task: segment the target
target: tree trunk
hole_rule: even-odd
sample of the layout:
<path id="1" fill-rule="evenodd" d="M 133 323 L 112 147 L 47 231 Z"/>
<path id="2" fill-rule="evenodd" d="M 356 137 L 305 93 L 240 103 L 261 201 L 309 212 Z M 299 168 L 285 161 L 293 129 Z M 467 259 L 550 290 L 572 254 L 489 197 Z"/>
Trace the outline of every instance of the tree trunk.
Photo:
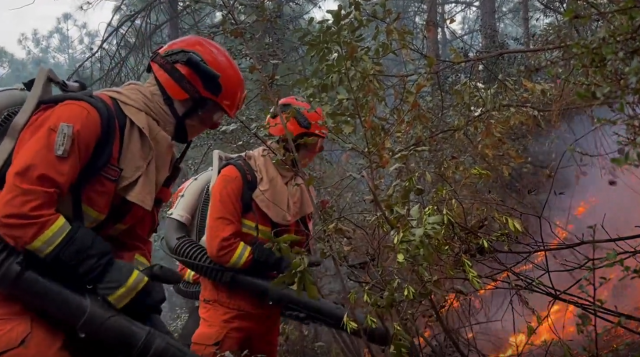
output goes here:
<path id="1" fill-rule="evenodd" d="M 482 44 L 482 50 L 486 55 L 499 49 L 499 35 L 496 18 L 496 0 L 480 0 L 480 29 Z M 499 72 L 498 63 L 498 58 L 491 58 L 488 60 L 483 62 L 483 75 L 485 84 L 494 84 L 497 80 Z"/>
<path id="2" fill-rule="evenodd" d="M 169 41 L 175 40 L 180 37 L 180 21 L 178 15 L 179 11 L 179 7 L 178 0 L 167 0 L 167 13 L 169 18 L 168 27 L 168 37 Z"/>
<path id="3" fill-rule="evenodd" d="M 440 57 L 440 52 L 438 36 L 438 25 L 437 21 L 438 13 L 438 7 L 437 0 L 430 0 L 428 3 L 426 23 L 425 24 L 425 33 L 427 40 L 427 55 L 435 60 L 436 64 Z"/>
<path id="4" fill-rule="evenodd" d="M 522 0 L 521 10 L 522 8 L 521 18 L 523 33 L 522 32 L 523 40 L 523 44 L 526 49 L 531 48 L 530 20 L 530 15 L 529 0 Z"/>
<path id="5" fill-rule="evenodd" d="M 440 54 L 442 59 L 449 59 L 449 43 L 447 33 L 446 5 L 446 1 L 442 0 L 440 4 L 439 16 L 440 36 Z"/>
<path id="6" fill-rule="evenodd" d="M 521 5 L 521 11 L 522 39 L 524 48 L 530 49 L 531 47 L 530 18 L 530 11 L 529 0 L 522 0 Z M 532 80 L 533 76 L 530 63 L 528 54 L 524 54 L 524 64 L 525 70 L 524 75 L 527 79 Z"/>

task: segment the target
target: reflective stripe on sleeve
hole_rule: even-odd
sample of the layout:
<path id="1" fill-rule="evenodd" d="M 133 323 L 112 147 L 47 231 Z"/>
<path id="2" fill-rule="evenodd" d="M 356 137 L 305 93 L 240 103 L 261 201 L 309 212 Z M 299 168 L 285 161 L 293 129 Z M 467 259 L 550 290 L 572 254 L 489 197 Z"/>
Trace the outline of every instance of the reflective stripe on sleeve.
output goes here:
<path id="1" fill-rule="evenodd" d="M 103 220 L 104 220 L 105 216 L 105 215 L 98 212 L 92 208 L 87 205 L 83 204 L 82 206 L 84 219 L 84 223 L 87 228 L 91 228 L 95 226 Z"/>
<path id="2" fill-rule="evenodd" d="M 134 267 L 135 265 L 136 269 L 141 270 L 150 266 L 150 264 L 147 259 L 142 256 L 136 253 L 134 261 Z"/>
<path id="3" fill-rule="evenodd" d="M 125 305 L 140 291 L 147 282 L 148 278 L 143 274 L 135 269 L 125 284 L 112 294 L 108 296 L 108 300 L 118 309 L 122 308 Z"/>
<path id="4" fill-rule="evenodd" d="M 194 274 L 196 274 L 192 271 L 190 270 L 189 269 L 185 275 L 185 279 L 184 280 L 188 282 L 193 283 Z"/>
<path id="5" fill-rule="evenodd" d="M 115 235 L 119 234 L 129 227 L 129 225 L 126 225 L 121 223 L 116 225 L 108 231 L 108 234 L 111 235 Z"/>
<path id="6" fill-rule="evenodd" d="M 30 244 L 26 246 L 26 248 L 41 257 L 44 257 L 52 251 L 62 240 L 71 228 L 71 226 L 63 216 L 59 215 L 58 219 L 43 233 L 34 241 Z"/>
<path id="7" fill-rule="evenodd" d="M 246 244 L 241 241 L 237 248 L 235 253 L 227 266 L 233 268 L 240 268 L 246 261 L 252 249 Z"/>
<path id="8" fill-rule="evenodd" d="M 242 232 L 250 234 L 264 239 L 268 239 L 271 234 L 271 230 L 267 227 L 262 225 L 259 225 L 247 219 L 242 219 Z"/>

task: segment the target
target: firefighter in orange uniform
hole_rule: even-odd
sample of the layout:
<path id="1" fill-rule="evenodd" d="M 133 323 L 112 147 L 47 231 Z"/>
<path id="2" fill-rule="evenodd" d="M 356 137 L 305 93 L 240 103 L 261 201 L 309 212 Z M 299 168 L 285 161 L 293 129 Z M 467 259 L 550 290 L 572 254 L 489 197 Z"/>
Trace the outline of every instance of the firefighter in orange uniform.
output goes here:
<path id="1" fill-rule="evenodd" d="M 313 188 L 308 189 L 298 169 L 305 168 L 323 148 L 323 142 L 327 133 L 321 108 L 316 109 L 301 98 L 289 97 L 278 101 L 279 110 L 273 109 L 267 119 L 269 134 L 277 138 L 269 147 L 261 147 L 245 154 L 246 161 L 256 173 L 258 188 L 253 195 L 253 210 L 246 214 L 242 213 L 241 200 L 243 181 L 237 168 L 231 165 L 222 169 L 211 189 L 211 203 L 208 213 L 206 233 L 206 247 L 209 255 L 214 262 L 230 268 L 244 269 L 257 275 L 283 274 L 291 264 L 264 245 L 267 232 L 276 237 L 286 234 L 296 234 L 303 239 L 297 243 L 305 246 L 311 231 L 314 193 Z M 280 309 L 256 298 L 250 294 L 228 289 L 224 286 L 201 277 L 200 310 L 200 324 L 192 339 L 191 350 L 200 356 L 211 357 L 226 352 L 242 355 L 276 357 L 277 353 L 280 321 Z M 289 144 L 289 138 L 295 144 L 295 159 L 291 159 L 292 148 Z M 274 151 L 289 158 L 275 160 Z"/>
<path id="2" fill-rule="evenodd" d="M 244 81 L 238 66 L 225 49 L 213 41 L 197 36 L 187 36 L 170 42 L 153 54 L 148 70 L 153 76 L 145 83 L 130 82 L 119 88 L 107 89 L 96 94 L 114 107 L 119 106 L 126 116 L 125 136 L 116 135 L 110 165 L 81 186 L 77 185 L 82 171 L 91 161 L 91 153 L 101 134 L 98 112 L 86 102 L 71 100 L 52 106 L 41 107 L 32 117 L 17 141 L 4 187 L 0 195 L 0 236 L 4 241 L 21 250 L 38 272 L 73 289 L 89 289 L 111 303 L 113 307 L 139 320 L 160 314 L 165 298 L 163 286 L 148 279 L 142 270 L 149 265 L 152 247 L 151 236 L 157 228 L 159 207 L 170 199 L 170 191 L 162 187 L 174 164 L 174 142 L 185 143 L 208 129 L 216 129 L 225 114 L 233 118 L 243 105 L 245 94 Z M 73 338 L 25 308 L 19 301 L 0 294 L 0 354 L 4 357 L 67 357 L 76 353 L 69 340 Z M 61 141 L 61 131 L 66 139 Z"/>

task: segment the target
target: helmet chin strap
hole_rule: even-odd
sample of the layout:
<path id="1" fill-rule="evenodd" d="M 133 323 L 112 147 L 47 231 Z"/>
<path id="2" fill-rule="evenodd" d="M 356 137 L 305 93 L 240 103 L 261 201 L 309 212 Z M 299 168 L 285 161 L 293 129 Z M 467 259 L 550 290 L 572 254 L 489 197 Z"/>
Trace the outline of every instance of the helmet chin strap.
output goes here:
<path id="1" fill-rule="evenodd" d="M 173 117 L 175 122 L 172 140 L 180 144 L 187 144 L 189 141 L 188 133 L 186 125 L 186 120 L 191 116 L 196 113 L 201 105 L 201 101 L 193 103 L 183 114 L 179 114 L 176 108 L 173 100 L 168 94 L 160 82 L 156 80 L 156 84 L 160 91 L 163 98 L 163 101 L 168 108 Z"/>
<path id="2" fill-rule="evenodd" d="M 182 144 L 186 144 L 190 141 L 188 136 L 188 132 L 186 124 L 187 119 L 192 115 L 197 113 L 199 105 L 195 104 L 191 105 L 182 115 L 178 115 L 172 102 L 170 109 L 175 120 L 174 131 L 172 139 L 176 142 Z"/>

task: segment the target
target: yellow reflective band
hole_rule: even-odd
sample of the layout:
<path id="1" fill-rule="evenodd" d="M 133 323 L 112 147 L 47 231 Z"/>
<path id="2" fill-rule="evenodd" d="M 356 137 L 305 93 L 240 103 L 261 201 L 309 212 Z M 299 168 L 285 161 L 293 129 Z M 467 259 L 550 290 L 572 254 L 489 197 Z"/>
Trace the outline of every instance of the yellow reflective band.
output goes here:
<path id="1" fill-rule="evenodd" d="M 128 228 L 128 225 L 122 224 L 117 224 L 110 230 L 109 230 L 108 234 L 113 235 L 119 234 L 127 228 Z"/>
<path id="2" fill-rule="evenodd" d="M 136 253 L 134 261 L 134 265 L 137 269 L 141 270 L 150 266 L 150 264 L 147 259 L 142 256 Z"/>
<path id="3" fill-rule="evenodd" d="M 100 213 L 96 211 L 90 207 L 84 204 L 82 206 L 83 209 L 84 223 L 87 228 L 91 228 L 95 226 L 102 221 L 105 217 L 105 215 Z"/>
<path id="4" fill-rule="evenodd" d="M 194 272 L 190 270 L 188 270 L 185 276 L 185 280 L 188 282 L 192 283 L 193 281 L 194 276 Z"/>
<path id="5" fill-rule="evenodd" d="M 229 267 L 236 268 L 240 268 L 246 261 L 251 251 L 251 248 L 246 244 L 242 242 L 241 241 L 235 253 L 227 266 Z"/>
<path id="6" fill-rule="evenodd" d="M 63 216 L 59 215 L 58 219 L 42 234 L 33 242 L 25 247 L 42 258 L 53 250 L 62 240 L 67 233 L 71 228 L 71 226 Z"/>
<path id="7" fill-rule="evenodd" d="M 256 223 L 246 219 L 242 219 L 242 231 L 245 233 L 260 237 L 268 240 L 270 233 L 271 235 L 271 230 L 267 227 L 261 225 L 256 225 Z M 256 230 L 256 226 L 257 226 L 258 230 Z"/>
<path id="8" fill-rule="evenodd" d="M 112 294 L 108 296 L 108 300 L 118 309 L 122 308 L 125 305 L 140 291 L 147 282 L 148 278 L 143 274 L 137 270 L 134 270 L 133 274 L 129 278 L 128 280 L 122 287 Z"/>

